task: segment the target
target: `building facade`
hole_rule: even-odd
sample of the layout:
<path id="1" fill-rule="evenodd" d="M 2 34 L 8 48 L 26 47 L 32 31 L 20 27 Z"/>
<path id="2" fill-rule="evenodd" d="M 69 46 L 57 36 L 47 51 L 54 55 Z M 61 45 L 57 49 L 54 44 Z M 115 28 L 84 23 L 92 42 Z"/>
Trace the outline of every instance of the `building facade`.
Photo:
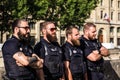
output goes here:
<path id="1" fill-rule="evenodd" d="M 92 11 L 89 19 L 86 20 L 86 22 L 94 22 L 92 23 L 96 24 L 97 28 L 98 32 L 97 30 L 99 41 L 103 43 L 113 43 L 115 47 L 119 47 L 120 43 L 120 0 L 100 0 L 100 4 L 99 2 L 98 7 L 94 8 L 96 9 Z"/>
<path id="2" fill-rule="evenodd" d="M 91 11 L 91 13 L 90 18 L 85 21 L 88 22 L 94 22 L 92 23 L 96 24 L 97 28 L 97 31 L 98 35 L 97 36 L 100 42 L 105 43 L 113 43 L 115 47 L 119 47 L 120 45 L 120 0 L 100 0 L 100 1 L 98 5 L 95 9 L 96 10 Z M 39 20 L 41 21 L 38 21 L 35 23 L 30 24 L 31 29 L 32 43 L 33 44 L 37 43 L 40 39 L 40 37 L 42 37 L 41 33 L 40 32 L 40 23 L 45 21 L 43 20 Z M 60 41 L 60 44 L 64 43 L 65 39 L 65 32 L 61 30 L 58 28 L 57 34 L 58 40 L 59 43 Z M 81 36 L 82 34 L 82 26 L 80 30 Z M 4 41 L 8 38 L 3 37 L 6 38 L 2 41 Z"/>

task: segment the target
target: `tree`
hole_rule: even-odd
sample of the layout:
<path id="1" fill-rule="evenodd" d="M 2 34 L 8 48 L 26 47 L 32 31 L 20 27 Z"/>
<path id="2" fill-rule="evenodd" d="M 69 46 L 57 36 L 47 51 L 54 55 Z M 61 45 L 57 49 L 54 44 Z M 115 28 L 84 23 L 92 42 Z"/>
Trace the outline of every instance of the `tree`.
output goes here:
<path id="1" fill-rule="evenodd" d="M 57 22 L 57 23 L 59 22 L 58 26 L 59 25 L 60 26 L 64 26 L 72 24 L 75 24 L 81 26 L 84 22 L 90 15 L 91 10 L 95 9 L 95 7 L 96 7 L 99 0 L 48 0 L 49 4 L 49 5 L 46 15 L 45 20 L 49 20 L 52 21 L 50 20 Z"/>
<path id="2" fill-rule="evenodd" d="M 1 0 L 0 5 L 0 14 L 2 14 L 0 18 L 0 30 L 2 34 L 1 35 L 7 31 L 9 32 L 11 31 L 11 27 L 10 26 L 13 20 L 17 18 L 23 18 L 27 19 L 28 17 L 28 15 L 32 15 L 32 19 L 35 21 L 36 20 L 47 20 L 56 22 L 58 27 L 62 28 L 67 25 L 71 24 L 75 24 L 80 26 L 81 25 L 84 23 L 85 19 L 87 19 L 89 17 L 91 10 L 95 9 L 99 0 Z"/>
<path id="3" fill-rule="evenodd" d="M 9 8 L 7 0 L 1 0 L 0 5 L 0 27 L 1 37 L 0 42 L 2 42 L 2 39 L 3 35 L 6 31 L 10 31 L 10 27 L 11 21 L 10 23 L 11 18 L 11 14 L 10 11 L 8 11 Z"/>
<path id="4" fill-rule="evenodd" d="M 47 9 L 46 0 L 40 0 L 42 1 L 36 0 L 1 0 L 0 5 L 0 26 L 1 38 L 0 42 L 2 42 L 2 38 L 4 33 L 7 32 L 11 32 L 11 24 L 13 21 L 14 20 L 18 18 L 23 18 L 27 19 L 28 17 L 28 15 L 32 15 L 33 17 L 33 19 L 41 19 L 39 18 L 43 19 L 42 18 L 46 12 L 45 12 Z"/>

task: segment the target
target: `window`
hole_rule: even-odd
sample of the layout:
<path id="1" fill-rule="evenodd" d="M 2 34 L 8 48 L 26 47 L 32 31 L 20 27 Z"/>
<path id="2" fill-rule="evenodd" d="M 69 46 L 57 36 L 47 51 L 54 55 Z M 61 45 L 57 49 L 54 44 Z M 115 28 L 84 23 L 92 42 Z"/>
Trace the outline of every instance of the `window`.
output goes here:
<path id="1" fill-rule="evenodd" d="M 103 17 L 103 11 L 101 11 L 100 15 L 100 19 L 104 18 Z"/>
<path id="2" fill-rule="evenodd" d="M 120 38 L 117 38 L 117 45 L 120 45 Z"/>
<path id="3" fill-rule="evenodd" d="M 114 43 L 113 38 L 110 38 L 110 44 L 111 42 Z"/>
<path id="4" fill-rule="evenodd" d="M 113 33 L 114 27 L 110 27 L 110 33 Z"/>
<path id="5" fill-rule="evenodd" d="M 113 20 L 113 12 L 111 12 L 111 20 Z"/>
<path id="6" fill-rule="evenodd" d="M 62 38 L 60 40 L 60 44 L 63 45 L 65 41 L 65 37 L 63 36 L 59 37 Z"/>
<path id="7" fill-rule="evenodd" d="M 111 7 L 113 7 L 113 0 L 111 0 Z"/>
<path id="8" fill-rule="evenodd" d="M 118 21 L 120 21 L 120 13 L 118 13 Z"/>
<path id="9" fill-rule="evenodd" d="M 33 22 L 29 22 L 29 25 L 31 29 L 35 29 L 35 23 Z"/>
<path id="10" fill-rule="evenodd" d="M 102 7 L 103 3 L 103 0 L 100 0 L 100 4 Z"/>
<path id="11" fill-rule="evenodd" d="M 83 26 L 80 26 L 79 29 L 81 31 L 83 31 Z"/>
<path id="12" fill-rule="evenodd" d="M 30 43 L 33 47 L 35 44 L 35 36 L 31 36 L 31 41 Z"/>
<path id="13" fill-rule="evenodd" d="M 120 33 L 120 27 L 118 27 L 117 30 L 118 33 Z"/>
<path id="14" fill-rule="evenodd" d="M 120 8 L 120 1 L 118 1 L 118 8 Z"/>

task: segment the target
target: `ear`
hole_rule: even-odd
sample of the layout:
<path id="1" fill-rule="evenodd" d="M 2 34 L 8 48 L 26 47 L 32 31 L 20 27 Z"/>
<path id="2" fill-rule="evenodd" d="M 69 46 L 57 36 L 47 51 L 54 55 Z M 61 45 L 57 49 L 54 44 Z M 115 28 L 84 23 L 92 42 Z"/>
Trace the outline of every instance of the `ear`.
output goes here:
<path id="1" fill-rule="evenodd" d="M 71 34 L 68 34 L 68 39 L 71 39 Z"/>
<path id="2" fill-rule="evenodd" d="M 14 32 L 19 32 L 19 29 L 16 27 L 15 26 Z"/>
<path id="3" fill-rule="evenodd" d="M 43 34 L 46 34 L 46 30 L 44 28 L 42 31 Z"/>
<path id="4" fill-rule="evenodd" d="M 85 30 L 85 33 L 88 34 L 88 30 Z"/>

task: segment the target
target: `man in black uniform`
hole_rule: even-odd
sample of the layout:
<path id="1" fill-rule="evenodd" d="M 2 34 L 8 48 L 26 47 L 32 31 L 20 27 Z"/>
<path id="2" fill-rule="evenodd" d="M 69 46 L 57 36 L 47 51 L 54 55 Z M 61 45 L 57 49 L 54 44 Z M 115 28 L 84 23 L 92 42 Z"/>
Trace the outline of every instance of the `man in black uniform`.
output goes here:
<path id="1" fill-rule="evenodd" d="M 35 45 L 34 50 L 37 55 L 41 58 L 42 58 L 44 63 L 43 68 L 45 79 L 46 80 L 58 80 L 62 77 L 63 73 L 63 68 L 62 55 L 62 51 L 57 41 L 56 32 L 56 28 L 54 24 L 55 23 L 49 22 L 43 22 L 41 25 L 41 30 L 43 34 L 43 37 L 40 42 Z"/>
<path id="2" fill-rule="evenodd" d="M 81 46 L 84 52 L 86 60 L 88 73 L 88 80 L 104 80 L 103 68 L 103 64 L 104 60 L 103 61 L 103 56 L 108 56 L 109 54 L 107 49 L 100 44 L 102 43 L 98 42 L 98 40 L 96 38 L 96 26 L 92 23 L 86 23 L 84 26 L 83 33 L 84 31 L 84 35 L 83 35 L 80 40 L 81 42 Z"/>
<path id="3" fill-rule="evenodd" d="M 72 26 L 68 26 L 66 29 L 66 35 L 67 39 L 65 43 L 66 44 L 63 44 L 62 48 L 64 55 L 64 60 L 65 70 L 65 74 L 67 79 L 65 80 L 87 80 L 87 77 L 85 75 L 85 64 L 83 58 L 83 52 L 80 48 L 80 44 L 79 37 L 80 39 L 79 29 L 75 26 L 71 25 Z"/>
<path id="4" fill-rule="evenodd" d="M 42 71 L 40 70 L 42 67 L 42 62 L 40 58 L 35 54 L 33 54 L 33 50 L 31 46 L 30 45 L 30 27 L 28 26 L 28 22 L 26 20 L 22 19 L 19 19 L 14 21 L 12 26 L 13 32 L 13 33 L 12 37 L 5 42 L 2 48 L 3 57 L 5 66 L 6 73 L 5 80 L 36 80 L 36 73 L 35 69 Z M 39 74 L 38 78 L 40 76 Z"/>

